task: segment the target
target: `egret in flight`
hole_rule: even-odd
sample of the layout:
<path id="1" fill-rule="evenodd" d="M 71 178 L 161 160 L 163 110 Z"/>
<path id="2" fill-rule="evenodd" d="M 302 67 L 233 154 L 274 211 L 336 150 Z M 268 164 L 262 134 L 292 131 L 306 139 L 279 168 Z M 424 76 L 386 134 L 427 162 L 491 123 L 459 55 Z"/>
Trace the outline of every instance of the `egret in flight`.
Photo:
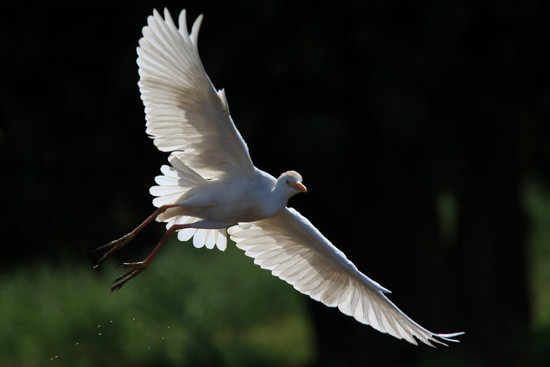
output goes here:
<path id="1" fill-rule="evenodd" d="M 286 204 L 293 195 L 307 192 L 300 174 L 294 171 L 283 172 L 278 179 L 254 166 L 245 143 L 231 118 L 224 90 L 216 90 L 204 70 L 197 48 L 201 16 L 194 22 L 190 35 L 187 27 L 185 10 L 179 15 L 179 30 L 166 9 L 163 17 L 155 10 L 153 15 L 149 16 L 137 49 L 140 80 L 139 86 L 146 113 L 146 131 L 160 151 L 170 152 L 169 164 L 161 167 L 162 175 L 156 177 L 156 185 L 150 189 L 156 211 L 132 232 L 98 249 L 109 249 L 95 267 L 115 251 L 126 245 L 148 224 L 154 220 L 166 222 L 167 231 L 150 255 L 142 262 L 124 263 L 120 266 L 131 269 L 115 280 L 111 292 L 118 289 L 146 269 L 170 236 L 176 232 L 179 240 L 186 241 L 192 237 L 195 247 L 217 248 L 223 251 L 227 245 L 227 232 L 240 249 L 258 265 L 290 284 L 297 290 L 330 307 L 337 307 L 343 313 L 382 332 L 415 344 L 417 339 L 431 346 L 430 340 L 442 344 L 463 333 L 435 334 L 420 326 L 394 305 L 386 296 L 389 291 L 359 271 L 356 266 L 304 217 Z"/>

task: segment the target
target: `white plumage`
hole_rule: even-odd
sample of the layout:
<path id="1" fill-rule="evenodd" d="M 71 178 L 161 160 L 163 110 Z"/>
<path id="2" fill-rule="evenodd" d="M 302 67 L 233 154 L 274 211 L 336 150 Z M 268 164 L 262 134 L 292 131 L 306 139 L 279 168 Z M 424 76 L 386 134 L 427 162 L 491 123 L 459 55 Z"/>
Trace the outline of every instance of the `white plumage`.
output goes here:
<path id="1" fill-rule="evenodd" d="M 430 340 L 439 341 L 433 337 L 454 341 L 449 339 L 462 333 L 446 334 L 434 334 L 417 324 L 396 307 L 384 294 L 390 292 L 363 274 L 348 260 L 344 254 L 334 246 L 304 217 L 292 208 L 286 208 L 274 217 L 248 224 L 242 224 L 230 228 L 229 233 L 239 249 L 246 250 L 245 254 L 255 259 L 255 263 L 265 269 L 271 270 L 272 274 L 288 282 L 297 290 L 330 307 L 337 307 L 343 313 L 353 317 L 359 322 L 370 325 L 377 330 L 417 345 L 414 336 L 425 343 L 431 345 Z"/>
<path id="2" fill-rule="evenodd" d="M 164 19 L 156 10 L 149 18 L 138 47 L 139 85 L 146 112 L 147 131 L 160 151 L 171 152 L 169 164 L 161 167 L 162 176 L 156 177 L 157 186 L 152 187 L 153 203 L 158 209 L 142 224 L 129 234 L 101 248 L 111 248 L 98 263 L 115 251 L 127 244 L 142 228 L 154 219 L 167 222 L 167 232 L 155 249 L 143 262 L 121 264 L 132 269 L 114 281 L 119 281 L 111 290 L 116 290 L 145 269 L 172 233 L 178 232 L 178 239 L 184 241 L 193 237 L 194 246 L 212 248 L 216 246 L 223 251 L 227 244 L 226 228 L 238 247 L 258 265 L 292 285 L 297 290 L 330 307 L 337 307 L 343 313 L 380 331 L 415 344 L 417 339 L 429 345 L 431 340 L 443 344 L 439 339 L 449 341 L 463 333 L 435 334 L 418 325 L 395 306 L 385 295 L 390 292 L 363 274 L 305 218 L 294 209 L 286 207 L 288 199 L 299 192 L 306 192 L 300 175 L 292 170 L 284 173 L 277 179 L 253 166 L 245 143 L 229 115 L 228 104 L 223 90 L 216 91 L 204 70 L 197 49 L 198 34 L 202 16 L 197 19 L 190 35 L 187 29 L 185 11 L 180 12 L 178 29 L 166 9 Z"/>

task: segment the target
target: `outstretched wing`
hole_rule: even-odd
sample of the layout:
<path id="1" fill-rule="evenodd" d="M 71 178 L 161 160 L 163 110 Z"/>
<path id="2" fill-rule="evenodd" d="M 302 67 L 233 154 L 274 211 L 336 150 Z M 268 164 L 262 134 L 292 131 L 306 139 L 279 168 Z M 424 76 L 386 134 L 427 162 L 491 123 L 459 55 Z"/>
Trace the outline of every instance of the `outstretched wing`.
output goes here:
<path id="1" fill-rule="evenodd" d="M 147 132 L 154 140 L 155 145 L 163 152 L 185 151 L 185 164 L 206 178 L 212 178 L 224 173 L 243 175 L 251 178 L 255 176 L 255 170 L 250 158 L 247 147 L 231 119 L 225 94 L 223 90 L 216 91 L 203 68 L 197 49 L 197 42 L 202 16 L 198 17 L 194 24 L 190 36 L 187 29 L 185 10 L 180 13 L 178 30 L 169 13 L 165 8 L 164 19 L 155 9 L 153 16 L 148 16 L 148 26 L 143 28 L 143 35 L 137 49 L 140 80 L 139 85 L 145 108 L 147 123 Z"/>
<path id="2" fill-rule="evenodd" d="M 411 319 L 395 306 L 384 294 L 390 292 L 360 272 L 353 263 L 348 260 L 345 255 L 329 242 L 307 219 L 291 208 L 287 208 L 274 217 L 251 223 L 240 224 L 229 229 L 231 239 L 237 243 L 237 247 L 246 251 L 246 255 L 255 259 L 255 263 L 265 269 L 271 270 L 272 274 L 286 281 L 299 291 L 330 307 L 338 307 L 340 311 L 364 324 L 368 324 L 379 331 L 407 341 L 416 345 L 417 343 L 413 336 L 432 347 L 430 340 L 442 344 L 437 338 L 448 341 L 457 341 L 450 338 L 463 334 L 435 334 L 422 327 Z"/>

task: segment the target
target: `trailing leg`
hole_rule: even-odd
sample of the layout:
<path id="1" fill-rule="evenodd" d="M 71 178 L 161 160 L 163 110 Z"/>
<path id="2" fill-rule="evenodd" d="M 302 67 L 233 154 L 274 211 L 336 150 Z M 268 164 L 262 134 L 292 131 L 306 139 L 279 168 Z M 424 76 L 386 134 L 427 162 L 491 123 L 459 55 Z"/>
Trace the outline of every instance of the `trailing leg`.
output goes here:
<path id="1" fill-rule="evenodd" d="M 139 232 L 159 215 L 163 213 L 170 208 L 178 206 L 177 204 L 171 204 L 167 205 L 164 205 L 160 207 L 142 223 L 131 232 L 122 237 L 96 249 L 93 252 L 104 249 L 111 249 L 103 255 L 98 262 L 93 268 L 97 268 L 100 264 L 102 262 L 113 253 L 123 247 L 131 241 Z"/>
<path id="2" fill-rule="evenodd" d="M 181 225 L 174 225 L 168 229 L 155 248 L 145 260 L 139 262 L 129 263 L 123 263 L 118 265 L 117 268 L 121 266 L 124 268 L 131 268 L 131 270 L 115 279 L 112 283 L 116 283 L 111 289 L 109 294 L 116 290 L 120 289 L 125 283 L 139 274 L 146 269 L 163 246 L 173 233 L 178 230 L 192 227 L 188 224 L 183 224 Z"/>

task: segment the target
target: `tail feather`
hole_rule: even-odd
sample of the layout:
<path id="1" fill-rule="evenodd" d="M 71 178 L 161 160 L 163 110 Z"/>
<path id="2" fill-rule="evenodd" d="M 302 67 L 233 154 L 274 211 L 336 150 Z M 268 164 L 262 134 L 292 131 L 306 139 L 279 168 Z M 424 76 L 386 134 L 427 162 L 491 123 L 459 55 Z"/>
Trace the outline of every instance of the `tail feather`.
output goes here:
<path id="1" fill-rule="evenodd" d="M 169 162 L 171 166 L 165 165 L 161 166 L 161 172 L 165 175 L 156 177 L 155 182 L 159 185 L 150 187 L 150 194 L 156 197 L 153 201 L 153 205 L 157 207 L 168 204 L 173 204 L 184 194 L 189 190 L 203 184 L 207 181 L 196 172 L 182 162 L 181 158 L 186 153 L 182 152 L 174 152 L 169 157 Z"/>
<path id="2" fill-rule="evenodd" d="M 207 181 L 195 171 L 183 163 L 181 158 L 184 152 L 173 152 L 168 159 L 171 166 L 165 165 L 161 167 L 162 176 L 156 176 L 155 181 L 158 185 L 150 188 L 150 194 L 156 197 L 152 203 L 157 207 L 164 205 L 176 203 L 180 197 L 192 188 L 200 186 Z M 226 228 L 218 229 L 201 229 L 189 228 L 178 231 L 178 239 L 185 242 L 193 237 L 193 243 L 195 247 L 200 248 L 206 246 L 206 248 L 211 249 L 215 246 L 222 251 L 226 250 L 227 242 Z M 171 208 L 157 217 L 157 221 L 167 222 L 167 229 L 176 224 L 189 224 L 198 221 L 198 218 L 191 217 L 182 215 L 178 215 L 178 208 Z"/>

